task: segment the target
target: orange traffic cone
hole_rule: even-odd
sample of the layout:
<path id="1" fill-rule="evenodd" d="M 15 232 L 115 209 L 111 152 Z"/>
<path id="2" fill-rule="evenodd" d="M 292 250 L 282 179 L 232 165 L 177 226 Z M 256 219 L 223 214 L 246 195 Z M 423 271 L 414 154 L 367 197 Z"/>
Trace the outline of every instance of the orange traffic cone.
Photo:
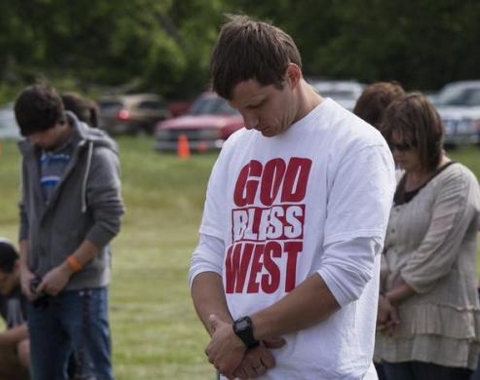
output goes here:
<path id="1" fill-rule="evenodd" d="M 181 134 L 178 138 L 177 149 L 177 153 L 178 157 L 183 158 L 185 159 L 190 157 L 190 149 L 188 139 L 186 135 L 185 134 Z"/>

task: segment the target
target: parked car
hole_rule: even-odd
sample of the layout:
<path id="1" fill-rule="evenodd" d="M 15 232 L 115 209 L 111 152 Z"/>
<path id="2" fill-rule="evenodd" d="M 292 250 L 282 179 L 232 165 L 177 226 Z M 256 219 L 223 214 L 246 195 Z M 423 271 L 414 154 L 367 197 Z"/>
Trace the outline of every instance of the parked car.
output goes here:
<path id="1" fill-rule="evenodd" d="M 332 80 L 326 80 L 308 79 L 307 80 L 320 95 L 325 98 L 331 98 L 350 111 L 353 110 L 357 100 L 362 93 L 365 87 L 365 85 L 356 81 Z"/>
<path id="2" fill-rule="evenodd" d="M 130 94 L 128 95 L 106 96 L 99 99 L 98 103 L 100 111 L 100 123 L 99 127 L 114 135 L 119 134 L 129 134 L 133 135 L 142 134 L 153 134 L 156 123 L 171 117 L 166 101 L 158 95 L 154 94 Z"/>
<path id="3" fill-rule="evenodd" d="M 212 92 L 205 92 L 194 101 L 186 114 L 175 118 L 163 121 L 157 124 L 155 135 L 155 149 L 161 151 L 173 151 L 177 149 L 178 140 L 181 135 L 186 135 L 191 150 L 199 152 L 215 149 L 220 149 L 223 145 L 224 141 L 234 132 L 243 126 L 244 122 L 242 117 L 238 111 L 230 107 L 226 101 Z"/>
<path id="4" fill-rule="evenodd" d="M 175 101 L 170 101 L 168 104 L 168 109 L 172 117 L 177 117 L 183 115 L 187 113 L 193 102 L 189 101 L 173 100 Z"/>
<path id="5" fill-rule="evenodd" d="M 445 147 L 453 147 L 464 144 L 473 143 L 480 144 L 480 80 L 473 80 L 471 81 L 465 81 L 453 82 L 445 85 L 438 93 L 433 100 L 433 102 L 437 109 L 442 119 L 445 129 Z"/>
<path id="6" fill-rule="evenodd" d="M 12 139 L 13 140 L 20 140 L 22 137 L 18 126 L 16 120 L 13 107 L 13 103 L 8 103 L 1 106 L 0 109 L 0 140 Z"/>

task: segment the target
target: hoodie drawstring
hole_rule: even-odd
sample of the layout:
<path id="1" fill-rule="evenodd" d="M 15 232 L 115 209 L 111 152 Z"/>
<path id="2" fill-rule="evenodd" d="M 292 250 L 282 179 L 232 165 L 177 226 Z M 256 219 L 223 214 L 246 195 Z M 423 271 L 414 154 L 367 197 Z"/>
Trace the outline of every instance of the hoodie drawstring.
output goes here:
<path id="1" fill-rule="evenodd" d="M 88 153 L 86 167 L 84 176 L 82 184 L 82 213 L 85 213 L 87 209 L 87 197 L 86 193 L 87 181 L 90 170 L 93 152 L 93 142 L 89 140 L 88 145 Z"/>

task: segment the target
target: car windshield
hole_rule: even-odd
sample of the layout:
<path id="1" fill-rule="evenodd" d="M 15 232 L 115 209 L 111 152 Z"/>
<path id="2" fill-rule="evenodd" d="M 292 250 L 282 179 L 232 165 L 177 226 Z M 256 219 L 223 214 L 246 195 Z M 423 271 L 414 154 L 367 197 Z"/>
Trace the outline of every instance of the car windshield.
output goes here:
<path id="1" fill-rule="evenodd" d="M 454 86 L 450 87 L 447 87 L 439 93 L 435 100 L 435 105 L 450 106 L 465 106 L 467 107 L 480 106 L 480 86 L 476 87 L 467 87 Z"/>
<path id="2" fill-rule="evenodd" d="M 238 111 L 230 107 L 227 102 L 223 98 L 207 96 L 208 97 L 201 97 L 194 102 L 190 108 L 188 114 L 193 115 L 234 115 L 238 114 Z"/>
<path id="3" fill-rule="evenodd" d="M 121 102 L 114 100 L 100 100 L 98 103 L 101 112 L 115 112 L 121 109 L 123 105 L 122 104 Z"/>

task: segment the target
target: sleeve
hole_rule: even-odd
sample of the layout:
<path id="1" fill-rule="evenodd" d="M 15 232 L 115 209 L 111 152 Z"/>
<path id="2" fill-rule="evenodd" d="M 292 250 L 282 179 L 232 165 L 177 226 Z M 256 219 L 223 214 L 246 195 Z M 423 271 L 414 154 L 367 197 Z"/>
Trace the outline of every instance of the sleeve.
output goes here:
<path id="1" fill-rule="evenodd" d="M 29 224 L 27 215 L 25 207 L 25 180 L 26 180 L 24 172 L 25 171 L 24 166 L 23 160 L 22 159 L 21 180 L 20 191 L 19 212 L 20 221 L 19 228 L 19 241 L 28 240 L 29 228 Z"/>
<path id="2" fill-rule="evenodd" d="M 327 203 L 327 216 L 325 230 L 325 245 L 348 240 L 359 237 L 374 237 L 383 240 L 387 226 L 389 213 L 392 205 L 393 195 L 396 185 L 393 160 L 386 146 L 378 144 L 354 150 L 337 164 L 337 169 L 329 187 L 329 197 Z"/>
<path id="3" fill-rule="evenodd" d="M 87 239 L 91 241 L 97 246 L 102 247 L 106 245 L 120 232 L 121 218 L 124 212 L 124 207 L 121 195 L 120 168 L 117 154 L 106 147 L 94 149 L 90 171 L 88 174 L 87 195 L 87 204 L 89 209 L 93 214 L 94 224 L 87 234 Z"/>
<path id="4" fill-rule="evenodd" d="M 477 181 L 473 181 L 461 170 L 457 170 L 454 175 L 450 175 L 446 181 L 439 188 L 439 192 L 432 206 L 433 211 L 430 225 L 424 238 L 417 249 L 401 272 L 402 277 L 417 293 L 425 293 L 430 291 L 435 285 L 437 281 L 448 273 L 456 260 L 468 228 L 476 220 L 478 211 L 471 203 L 472 197 L 476 198 L 474 203 L 479 204 L 479 194 Z"/>
<path id="5" fill-rule="evenodd" d="M 26 212 L 23 201 L 20 201 L 19 206 L 20 219 L 19 232 L 19 241 L 26 240 L 28 240 L 28 235 L 29 227 L 28 220 Z"/>
<path id="6" fill-rule="evenodd" d="M 224 154 L 223 150 L 214 165 L 208 182 L 203 213 L 199 233 L 214 236 L 220 239 L 223 239 L 223 232 L 227 218 L 226 199 L 225 185 L 228 181 L 227 176 L 223 168 L 227 165 L 223 164 L 225 154 Z"/>
<path id="7" fill-rule="evenodd" d="M 375 261 L 380 265 L 380 260 L 374 260 L 381 253 L 395 186 L 395 178 L 393 161 L 387 147 L 379 144 L 355 151 L 341 161 L 329 193 L 330 197 L 327 204 L 327 214 L 324 253 L 319 273 L 340 305 L 343 306 L 359 298 L 367 284 L 380 269 L 375 267 Z"/>
<path id="8" fill-rule="evenodd" d="M 213 272 L 222 275 L 223 258 L 225 249 L 223 241 L 213 236 L 201 234 L 198 244 L 192 255 L 190 268 L 188 278 L 189 285 L 191 288 L 194 278 L 199 274 L 205 272 Z"/>
<path id="9" fill-rule="evenodd" d="M 224 185 L 227 176 L 223 168 L 228 165 L 224 165 L 226 150 L 222 149 L 219 156 L 212 169 L 208 183 L 207 188 L 203 214 L 199 232 L 199 242 L 192 255 L 188 279 L 190 287 L 195 277 L 199 274 L 205 272 L 214 272 L 222 275 L 225 250 L 225 242 L 223 234 L 223 230 L 225 226 L 226 215 L 225 198 L 225 190 Z"/>
<path id="10" fill-rule="evenodd" d="M 339 304 L 343 306 L 358 299 L 362 293 L 366 285 L 372 278 L 374 274 L 378 272 L 375 267 L 375 256 L 381 253 L 383 244 L 380 238 L 364 238 L 360 237 L 349 241 L 334 243 L 326 247 L 326 252 L 325 259 L 322 263 L 322 267 L 317 272 L 322 278 Z"/>

